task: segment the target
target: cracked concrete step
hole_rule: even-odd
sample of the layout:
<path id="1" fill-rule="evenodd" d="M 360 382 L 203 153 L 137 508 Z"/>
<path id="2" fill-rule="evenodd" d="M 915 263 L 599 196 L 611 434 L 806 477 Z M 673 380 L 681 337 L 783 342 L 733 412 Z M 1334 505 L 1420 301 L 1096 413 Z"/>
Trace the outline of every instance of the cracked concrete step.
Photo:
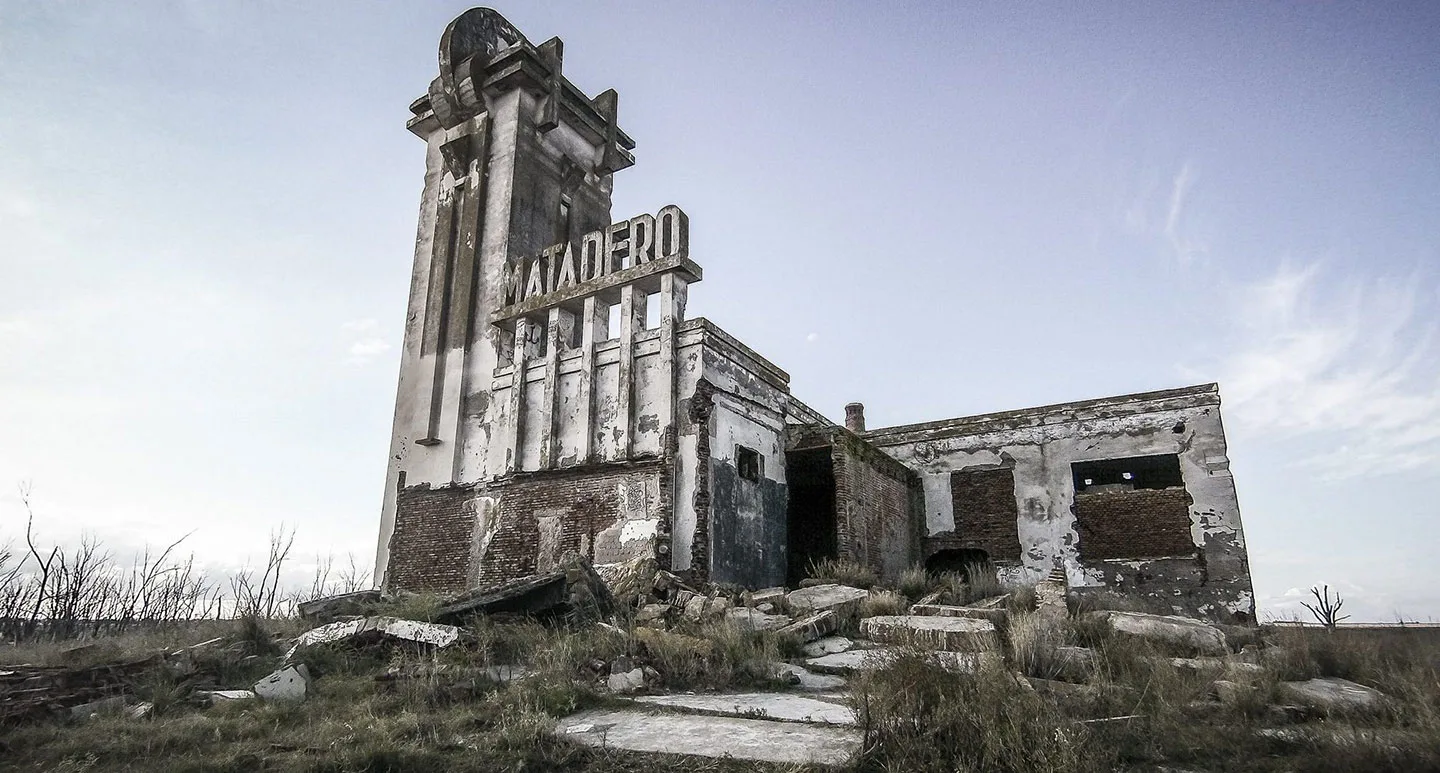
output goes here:
<path id="1" fill-rule="evenodd" d="M 857 721 L 854 712 L 846 706 L 809 697 L 778 693 L 738 693 L 734 694 L 679 694 L 635 697 L 634 701 L 657 706 L 681 709 L 706 714 L 778 721 L 836 725 L 853 725 Z"/>
<path id="2" fill-rule="evenodd" d="M 852 727 L 733 717 L 658 713 L 639 709 L 601 710 L 583 712 L 561 720 L 555 730 L 556 734 L 590 746 L 642 752 L 667 753 L 717 758 L 730 757 L 737 759 L 786 764 L 842 765 L 848 762 L 860 745 L 860 732 Z"/>
<path id="3" fill-rule="evenodd" d="M 868 650 L 853 650 L 807 659 L 804 664 L 805 668 L 820 674 L 847 675 L 857 671 L 867 671 L 883 667 L 896 655 L 903 651 L 899 648 L 882 647 Z M 968 653 L 944 651 L 932 651 L 925 654 L 944 668 L 960 672 L 972 673 L 988 660 L 998 660 L 998 653 Z"/>

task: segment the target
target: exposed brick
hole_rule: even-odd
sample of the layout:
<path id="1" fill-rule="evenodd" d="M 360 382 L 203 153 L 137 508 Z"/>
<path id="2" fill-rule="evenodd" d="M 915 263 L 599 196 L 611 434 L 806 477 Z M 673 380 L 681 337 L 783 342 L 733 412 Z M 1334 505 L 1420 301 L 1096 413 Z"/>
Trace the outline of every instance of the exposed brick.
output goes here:
<path id="1" fill-rule="evenodd" d="M 398 493 L 395 529 L 390 540 L 390 561 L 386 579 L 387 588 L 446 593 L 466 589 L 471 539 L 475 526 L 475 512 L 468 505 L 474 495 L 470 486 L 454 486 L 435 488 L 421 485 L 402 489 Z"/>
<path id="2" fill-rule="evenodd" d="M 1097 493 L 1076 493 L 1074 509 L 1077 524 L 1079 556 L 1086 560 L 1153 558 L 1194 554 L 1197 549 L 1192 539 L 1189 509 L 1193 499 L 1183 487 Z"/>
<path id="3" fill-rule="evenodd" d="M 1008 468 L 958 471 L 951 474 L 952 501 L 955 527 L 954 535 L 945 541 L 945 548 L 983 550 L 992 561 L 1017 561 L 1022 557 L 1018 533 L 1018 510 L 1015 497 L 1013 471 Z"/>
<path id="4" fill-rule="evenodd" d="M 919 492 L 918 478 L 913 471 L 846 431 L 834 430 L 831 454 L 835 478 L 837 552 L 840 557 L 856 561 L 871 568 L 883 577 L 893 575 L 915 560 L 920 537 L 915 505 Z"/>

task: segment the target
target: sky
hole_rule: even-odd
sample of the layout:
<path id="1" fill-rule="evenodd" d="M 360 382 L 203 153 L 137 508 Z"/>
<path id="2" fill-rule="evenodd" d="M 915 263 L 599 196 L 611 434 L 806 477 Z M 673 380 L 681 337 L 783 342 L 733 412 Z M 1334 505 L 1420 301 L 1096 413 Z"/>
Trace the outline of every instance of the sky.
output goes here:
<path id="1" fill-rule="evenodd" d="M 563 38 L 566 75 L 589 94 L 618 89 L 621 126 L 638 141 L 637 165 L 615 176 L 616 218 L 679 203 L 691 218 L 691 256 L 707 269 L 689 305 L 791 373 L 794 394 L 835 419 L 857 399 L 875 427 L 1218 381 L 1261 619 L 1304 616 L 1305 588 L 1328 583 L 1357 621 L 1440 620 L 1436 489 L 1440 474 L 1440 3 L 657 3 L 545 2 L 498 7 L 532 42 Z M 464 3 L 95 2 L 0 0 L 0 543 L 24 538 L 26 484 L 41 538 L 68 543 L 90 533 L 118 556 L 178 539 L 215 573 L 262 560 L 272 530 L 294 527 L 298 573 L 324 555 L 370 563 L 376 537 L 424 162 L 424 144 L 404 130 L 409 105 L 435 76 L 438 36 Z"/>

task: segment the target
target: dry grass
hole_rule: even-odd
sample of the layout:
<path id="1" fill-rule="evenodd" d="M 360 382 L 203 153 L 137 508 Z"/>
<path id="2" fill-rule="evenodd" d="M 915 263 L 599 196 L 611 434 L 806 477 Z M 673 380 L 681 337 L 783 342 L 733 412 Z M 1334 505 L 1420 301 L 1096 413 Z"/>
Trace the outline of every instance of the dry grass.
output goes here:
<path id="1" fill-rule="evenodd" d="M 861 617 L 868 617 L 887 615 L 906 615 L 909 605 L 907 598 L 901 594 L 889 591 L 872 591 L 869 596 L 861 602 Z"/>
<path id="2" fill-rule="evenodd" d="M 872 569 L 853 561 L 845 559 L 826 558 L 812 562 L 808 569 L 808 574 L 811 579 L 865 589 L 869 589 L 877 584 L 878 576 Z"/>

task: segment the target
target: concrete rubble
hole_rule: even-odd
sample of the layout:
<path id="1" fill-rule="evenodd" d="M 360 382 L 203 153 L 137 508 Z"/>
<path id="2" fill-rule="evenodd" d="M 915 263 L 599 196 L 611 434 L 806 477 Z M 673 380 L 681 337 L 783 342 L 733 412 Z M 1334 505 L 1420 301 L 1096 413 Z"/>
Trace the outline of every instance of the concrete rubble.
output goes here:
<path id="1" fill-rule="evenodd" d="M 296 605 L 296 610 L 301 619 L 324 623 L 332 622 L 339 618 L 370 615 L 381 601 L 381 593 L 377 590 L 363 590 L 355 592 L 342 594 L 301 602 Z"/>
<path id="2" fill-rule="evenodd" d="M 1000 644 L 995 626 L 990 621 L 963 617 L 943 617 L 916 615 L 878 616 L 862 620 L 860 630 L 862 635 L 874 641 L 897 645 L 906 645 L 955 652 L 997 652 Z"/>
<path id="3" fill-rule="evenodd" d="M 823 611 L 832 611 L 840 621 L 858 619 L 863 601 L 869 597 L 869 591 L 852 587 L 828 583 L 806 587 L 790 592 L 786 598 L 786 604 L 791 614 L 800 617 Z"/>
<path id="4" fill-rule="evenodd" d="M 859 732 L 852 727 L 740 717 L 722 717 L 669 713 L 632 709 L 587 711 L 567 718 L 558 723 L 556 732 L 570 740 L 591 746 L 646 752 L 678 754 L 716 758 L 728 757 L 779 764 L 806 765 L 840 765 L 846 763 L 860 746 Z"/>
<path id="5" fill-rule="evenodd" d="M 305 664 L 298 664 L 280 669 L 256 682 L 252 688 L 256 696 L 267 702 L 281 702 L 302 701 L 306 699 L 310 688 L 311 676 Z"/>
<path id="6" fill-rule="evenodd" d="M 853 647 L 853 643 L 850 639 L 839 636 L 827 636 L 803 645 L 803 650 L 808 657 L 820 657 L 827 654 L 833 654 L 847 651 Z"/>
<path id="7" fill-rule="evenodd" d="M 1229 650 L 1225 634 L 1216 627 L 1196 619 L 1170 615 L 1157 615 L 1133 612 L 1100 611 L 1087 613 L 1086 617 L 1103 621 L 1114 634 L 1144 639 L 1184 654 L 1225 655 Z"/>
<path id="8" fill-rule="evenodd" d="M 988 620 L 998 628 L 1005 625 L 1008 619 L 1008 611 L 1003 608 L 988 608 L 931 604 L 915 604 L 910 609 L 910 614 L 922 616 L 958 617 Z"/>
<path id="9" fill-rule="evenodd" d="M 523 615 L 542 619 L 561 616 L 576 622 L 595 621 L 609 616 L 616 608 L 615 598 L 605 580 L 585 557 L 572 552 L 567 554 L 554 572 L 522 578 L 493 587 L 473 590 L 452 599 L 438 610 L 435 621 L 459 625 L 472 616 L 503 614 Z"/>
<path id="10" fill-rule="evenodd" d="M 846 675 L 859 671 L 868 671 L 886 667 L 898 656 L 904 652 L 902 648 L 881 647 L 873 649 L 856 649 L 804 660 L 805 667 L 818 673 L 834 675 Z M 1001 662 L 998 653 L 986 653 L 942 651 L 933 651 L 923 653 L 929 661 L 942 668 L 963 673 L 972 673 L 986 665 Z"/>
<path id="11" fill-rule="evenodd" d="M 1378 711 L 1385 706 L 1386 696 L 1378 690 L 1344 679 L 1332 677 L 1328 678 L 1316 678 L 1305 681 L 1280 682 L 1277 693 L 1283 698 L 1314 710 L 1324 715 L 1353 713 L 1368 713 Z"/>
<path id="12" fill-rule="evenodd" d="M 459 629 L 454 626 L 408 620 L 391 617 L 371 617 L 333 623 L 310 630 L 297 637 L 294 644 L 284 658 L 290 661 L 303 647 L 343 642 L 350 646 L 368 646 L 378 643 L 405 643 L 440 648 L 451 646 L 459 637 Z"/>
<path id="13" fill-rule="evenodd" d="M 811 614 L 777 630 L 777 633 L 783 636 L 797 636 L 804 642 L 810 642 L 835 632 L 839 627 L 839 619 L 835 611 L 831 609 Z"/>

